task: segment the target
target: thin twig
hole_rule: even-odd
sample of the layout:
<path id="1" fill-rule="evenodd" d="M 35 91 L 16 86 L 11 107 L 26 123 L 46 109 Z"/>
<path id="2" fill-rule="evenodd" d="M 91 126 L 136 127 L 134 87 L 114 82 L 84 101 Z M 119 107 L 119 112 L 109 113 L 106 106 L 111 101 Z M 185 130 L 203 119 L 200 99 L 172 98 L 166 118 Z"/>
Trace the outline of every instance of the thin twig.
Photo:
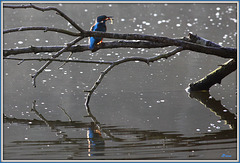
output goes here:
<path id="1" fill-rule="evenodd" d="M 3 30 L 3 34 L 6 34 L 16 32 L 26 31 L 37 30 L 41 30 L 45 32 L 49 31 L 56 32 L 69 35 L 72 36 L 80 36 L 80 33 L 72 32 L 67 30 L 56 28 L 49 27 L 39 26 L 30 26 L 26 27 L 18 27 L 9 29 Z"/>
<path id="2" fill-rule="evenodd" d="M 24 59 L 20 58 L 14 58 L 10 57 L 6 57 L 2 59 L 13 60 L 20 60 L 20 62 L 31 61 L 40 61 L 38 62 L 45 61 L 59 62 L 74 63 L 85 63 L 100 64 L 111 64 L 114 62 L 112 61 L 96 60 L 73 60 L 75 59 L 69 60 L 63 59 L 47 58 L 22 58 Z"/>
<path id="3" fill-rule="evenodd" d="M 59 51 L 54 55 L 53 54 L 52 58 L 56 58 L 66 51 L 67 49 L 78 42 L 84 38 L 81 36 L 79 37 L 78 37 L 71 42 L 66 45 L 66 47 L 65 47 Z M 32 76 L 32 82 L 34 87 L 36 87 L 36 77 L 48 66 L 52 63 L 52 61 L 48 61 L 33 75 Z"/>
<path id="4" fill-rule="evenodd" d="M 59 108 L 65 113 L 68 118 L 71 123 L 72 121 L 72 119 L 69 115 L 65 110 L 64 108 L 58 105 L 58 109 Z"/>
<path id="5" fill-rule="evenodd" d="M 73 54 L 73 52 L 70 52 L 70 54 L 67 59 L 68 61 L 70 59 Z M 62 68 L 67 62 L 64 62 L 63 64 L 58 67 L 58 69 Z"/>
<path id="6" fill-rule="evenodd" d="M 4 5 L 3 8 L 11 8 L 13 9 L 18 8 L 22 8 L 26 9 L 27 8 L 31 8 L 45 12 L 43 11 L 52 11 L 50 10 L 56 11 L 58 15 L 59 15 L 65 19 L 74 27 L 79 31 L 82 33 L 84 33 L 84 30 L 79 26 L 70 18 L 68 16 L 58 9 L 54 7 L 39 7 L 35 5 L 31 4 L 27 5 Z"/>

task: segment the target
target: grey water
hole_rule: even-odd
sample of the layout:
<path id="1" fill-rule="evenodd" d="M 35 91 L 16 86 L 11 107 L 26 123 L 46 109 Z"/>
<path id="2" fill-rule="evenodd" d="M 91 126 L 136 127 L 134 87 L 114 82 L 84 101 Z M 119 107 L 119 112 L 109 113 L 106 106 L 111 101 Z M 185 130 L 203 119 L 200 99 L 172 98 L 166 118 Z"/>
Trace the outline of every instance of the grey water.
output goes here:
<path id="1" fill-rule="evenodd" d="M 188 94 L 185 90 L 189 84 L 202 78 L 228 60 L 219 57 L 188 51 L 183 51 L 169 58 L 160 60 L 149 65 L 139 62 L 130 62 L 119 65 L 110 71 L 105 77 L 93 95 L 88 109 L 84 106 L 86 94 L 84 90 L 89 90 L 107 65 L 76 63 L 68 63 L 61 68 L 62 63 L 54 62 L 37 77 L 37 87 L 33 89 L 30 75 L 35 73 L 44 63 L 36 61 L 24 62 L 18 66 L 19 61 L 3 60 L 3 125 L 3 160 L 10 160 L 237 160 L 237 148 L 237 75 L 235 71 L 222 80 L 221 84 L 214 85 L 209 92 L 199 92 Z M 89 29 L 94 22 L 96 16 L 104 14 L 114 17 L 114 24 L 107 23 L 107 31 L 115 33 L 133 33 L 163 36 L 171 38 L 186 37 L 191 32 L 226 47 L 237 47 L 237 3 L 116 3 L 48 3 L 36 4 L 43 7 L 54 6 L 61 10 L 85 30 Z M 32 9 L 7 9 L 3 10 L 3 29 L 27 26 L 45 26 L 77 31 L 68 22 L 52 11 L 43 12 Z M 63 45 L 71 41 L 74 37 L 52 32 L 34 31 L 26 31 L 6 34 L 3 37 L 3 49 L 36 46 L 46 46 Z M 72 54 L 71 59 L 80 59 L 114 61 L 124 57 L 135 56 L 149 57 L 166 52 L 172 48 L 162 48 L 148 49 L 120 48 L 118 49 L 103 49 L 93 53 L 89 51 Z M 53 53 L 27 53 L 9 57 L 27 58 L 42 57 L 50 57 Z M 69 55 L 69 53 L 63 53 L 60 58 L 65 60 Z M 88 38 L 83 40 L 78 44 L 87 44 Z M 112 41 L 112 39 L 104 39 L 104 41 Z"/>

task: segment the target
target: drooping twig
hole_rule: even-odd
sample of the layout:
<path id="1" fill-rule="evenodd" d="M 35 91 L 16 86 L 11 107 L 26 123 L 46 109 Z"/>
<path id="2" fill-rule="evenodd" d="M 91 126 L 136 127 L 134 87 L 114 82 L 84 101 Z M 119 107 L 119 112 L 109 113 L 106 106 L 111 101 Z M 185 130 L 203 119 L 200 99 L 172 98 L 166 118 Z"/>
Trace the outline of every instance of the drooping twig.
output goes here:
<path id="1" fill-rule="evenodd" d="M 66 45 L 67 46 L 56 53 L 56 54 L 52 56 L 52 58 L 56 58 L 66 51 L 67 49 L 81 40 L 82 40 L 83 37 L 79 36 L 81 37 L 78 37 L 71 42 Z M 36 77 L 48 66 L 52 63 L 52 61 L 48 61 L 33 75 L 32 76 L 32 82 L 34 87 L 36 87 Z"/>
<path id="2" fill-rule="evenodd" d="M 183 50 L 183 48 L 181 47 L 179 47 L 175 49 L 174 50 L 169 52 L 165 54 L 161 54 L 157 56 L 147 58 L 141 57 L 129 57 L 125 58 L 115 61 L 110 65 L 102 72 L 101 73 L 99 77 L 94 84 L 90 90 L 84 91 L 88 93 L 85 101 L 85 105 L 88 106 L 90 101 L 90 99 L 93 93 L 97 88 L 103 79 L 106 74 L 112 69 L 116 66 L 123 63 L 133 61 L 137 61 L 144 62 L 148 64 L 151 62 L 157 61 L 158 60 L 162 58 L 166 58 L 165 59 Z"/>

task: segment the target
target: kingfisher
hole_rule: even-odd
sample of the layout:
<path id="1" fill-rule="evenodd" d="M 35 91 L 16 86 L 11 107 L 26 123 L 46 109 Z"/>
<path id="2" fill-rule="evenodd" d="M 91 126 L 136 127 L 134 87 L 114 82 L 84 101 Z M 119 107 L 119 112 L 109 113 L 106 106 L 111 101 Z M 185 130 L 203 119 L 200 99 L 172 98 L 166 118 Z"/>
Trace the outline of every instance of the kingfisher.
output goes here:
<path id="1" fill-rule="evenodd" d="M 107 20 L 111 20 L 111 24 L 112 22 L 112 16 L 100 15 L 102 16 L 98 16 L 95 21 L 95 24 L 91 26 L 90 31 L 97 31 L 106 32 L 107 28 L 105 23 Z M 89 42 L 90 46 L 89 44 L 89 47 L 92 52 L 94 52 L 95 45 L 98 45 L 102 43 L 103 38 L 99 37 L 90 37 Z"/>

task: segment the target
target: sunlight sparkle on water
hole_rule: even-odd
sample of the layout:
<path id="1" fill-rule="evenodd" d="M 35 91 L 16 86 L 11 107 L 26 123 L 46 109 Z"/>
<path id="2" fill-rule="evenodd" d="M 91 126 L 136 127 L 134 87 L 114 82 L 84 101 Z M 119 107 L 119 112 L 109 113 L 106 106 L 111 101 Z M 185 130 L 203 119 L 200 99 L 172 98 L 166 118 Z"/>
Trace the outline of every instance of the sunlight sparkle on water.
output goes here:
<path id="1" fill-rule="evenodd" d="M 231 20 L 235 23 L 237 23 L 237 19 L 235 18 L 230 18 L 230 20 Z"/>
<path id="2" fill-rule="evenodd" d="M 23 44 L 23 41 L 18 41 L 18 44 Z"/>
<path id="3" fill-rule="evenodd" d="M 159 103 L 164 103 L 166 101 L 164 100 L 159 100 L 155 102 Z"/>
<path id="4" fill-rule="evenodd" d="M 48 72 L 52 71 L 50 70 L 52 69 L 46 69 L 43 71 Z"/>

